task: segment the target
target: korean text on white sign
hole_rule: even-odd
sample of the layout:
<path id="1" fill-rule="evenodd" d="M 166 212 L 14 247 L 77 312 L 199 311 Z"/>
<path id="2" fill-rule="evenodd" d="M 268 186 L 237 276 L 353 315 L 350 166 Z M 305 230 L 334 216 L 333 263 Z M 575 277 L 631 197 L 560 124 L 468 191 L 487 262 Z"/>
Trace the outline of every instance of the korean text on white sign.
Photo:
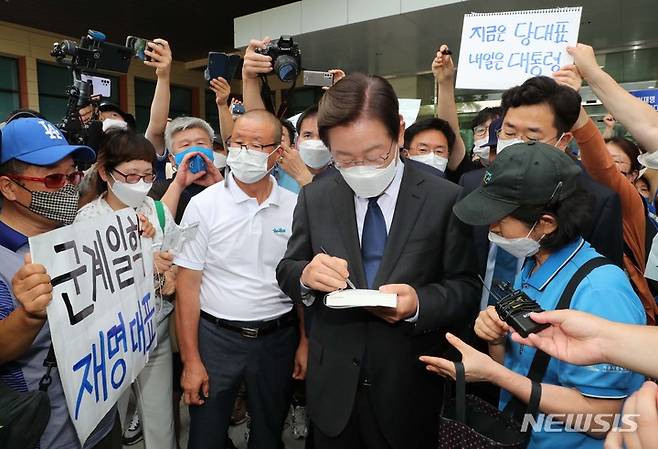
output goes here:
<path id="1" fill-rule="evenodd" d="M 59 372 L 70 415 L 81 443 L 87 439 L 95 427 L 114 405 L 122 393 L 134 380 L 147 362 L 150 351 L 157 342 L 156 304 L 153 282 L 153 261 L 150 241 L 141 241 L 138 219 L 134 211 L 127 209 L 30 238 L 30 247 L 33 262 L 43 264 L 51 278 L 53 289 L 53 298 L 47 310 L 48 320 Z"/>
<path id="2" fill-rule="evenodd" d="M 548 76 L 563 66 L 574 62 L 566 50 L 567 46 L 573 46 L 577 44 L 582 7 L 493 13 L 472 13 L 464 16 L 456 88 L 503 90 L 522 83 L 530 77 L 543 75 Z"/>

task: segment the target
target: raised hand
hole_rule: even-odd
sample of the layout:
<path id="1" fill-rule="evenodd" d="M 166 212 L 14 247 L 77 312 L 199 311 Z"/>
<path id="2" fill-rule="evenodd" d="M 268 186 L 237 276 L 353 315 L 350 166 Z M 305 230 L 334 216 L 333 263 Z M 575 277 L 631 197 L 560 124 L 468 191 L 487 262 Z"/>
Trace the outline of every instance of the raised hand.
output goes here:
<path id="1" fill-rule="evenodd" d="M 346 74 L 342 69 L 335 68 L 337 69 L 334 69 L 328 70 L 328 74 L 329 73 L 333 75 L 333 80 L 332 85 L 331 87 L 344 78 L 345 78 Z M 331 88 L 326 86 L 321 89 L 325 90 L 329 90 L 327 89 Z"/>
<path id="2" fill-rule="evenodd" d="M 227 105 L 229 96 L 231 92 L 231 88 L 228 82 L 222 77 L 219 77 L 214 79 L 210 80 L 210 88 L 215 94 L 215 101 L 218 107 L 219 106 Z"/>
<path id="3" fill-rule="evenodd" d="M 448 46 L 444 44 L 440 46 L 432 63 L 432 71 L 438 83 L 452 82 L 455 74 L 455 67 L 451 56 L 448 52 Z"/>
<path id="4" fill-rule="evenodd" d="M 564 66 L 558 71 L 553 73 L 552 75 L 555 80 L 559 84 L 565 85 L 569 87 L 578 92 L 581 88 L 583 79 L 576 65 L 571 64 L 571 65 Z"/>
<path id="5" fill-rule="evenodd" d="M 257 49 L 263 49 L 272 40 L 268 37 L 262 40 L 251 40 L 247 48 L 244 58 L 242 73 L 243 78 L 253 79 L 262 74 L 267 74 L 273 70 L 271 57 L 257 53 L 256 52 Z"/>
<path id="6" fill-rule="evenodd" d="M 584 79 L 588 80 L 591 75 L 601 70 L 601 69 L 597 61 L 592 46 L 579 43 L 574 47 L 568 46 L 567 51 L 574 59 L 574 63 L 577 68 Z"/>
<path id="7" fill-rule="evenodd" d="M 150 57 L 152 61 L 144 61 L 145 65 L 156 68 L 156 74 L 159 78 L 164 77 L 169 77 L 170 75 L 172 60 L 172 54 L 168 41 L 158 38 L 147 44 L 148 49 L 145 49 L 144 54 Z"/>

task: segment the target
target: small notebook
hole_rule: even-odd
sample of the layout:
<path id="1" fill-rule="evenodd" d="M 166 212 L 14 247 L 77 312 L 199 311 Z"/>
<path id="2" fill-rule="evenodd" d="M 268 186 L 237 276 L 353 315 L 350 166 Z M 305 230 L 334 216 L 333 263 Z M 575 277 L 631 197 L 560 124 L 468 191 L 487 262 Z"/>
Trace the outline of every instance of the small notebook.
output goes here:
<path id="1" fill-rule="evenodd" d="M 333 292 L 327 295 L 324 300 L 327 307 L 334 308 L 369 307 L 384 307 L 395 308 L 397 305 L 397 295 L 393 293 L 382 293 L 377 290 L 359 289 L 347 289 Z"/>

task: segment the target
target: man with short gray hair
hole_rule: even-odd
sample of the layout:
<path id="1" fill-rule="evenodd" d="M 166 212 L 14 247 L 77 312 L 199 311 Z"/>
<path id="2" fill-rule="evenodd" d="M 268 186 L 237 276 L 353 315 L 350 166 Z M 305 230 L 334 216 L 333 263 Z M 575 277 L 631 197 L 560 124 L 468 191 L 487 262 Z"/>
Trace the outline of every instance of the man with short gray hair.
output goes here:
<path id="1" fill-rule="evenodd" d="M 208 123 L 200 118 L 186 116 L 176 118 L 169 123 L 165 131 L 165 144 L 169 152 L 169 160 L 173 167 L 176 167 L 176 173 L 171 179 L 155 181 L 149 194 L 152 198 L 162 201 L 168 208 L 179 224 L 186 207 L 192 197 L 202 191 L 207 187 L 221 181 L 223 177 L 211 159 L 212 154 L 214 131 Z M 205 161 L 205 169 L 194 174 L 190 169 L 190 161 L 197 155 Z"/>
<path id="2" fill-rule="evenodd" d="M 282 153 L 280 121 L 264 109 L 246 112 L 236 120 L 231 138 L 227 145 L 229 149 L 228 164 L 231 170 L 223 182 L 209 187 L 191 200 L 183 218 L 183 224 L 199 223 L 196 234 L 176 256 L 175 263 L 178 267 L 176 327 L 183 365 L 181 381 L 185 402 L 190 405 L 189 449 L 223 449 L 235 398 L 243 379 L 247 389 L 247 406 L 251 419 L 249 449 L 271 449 L 279 447 L 292 391 L 292 376 L 298 339 L 297 322 L 292 302 L 280 289 L 276 281 L 275 267 L 284 254 L 291 231 L 296 195 L 280 187 L 271 173 Z"/>
<path id="3" fill-rule="evenodd" d="M 165 132 L 165 145 L 169 150 L 175 154 L 180 151 L 191 146 L 207 145 L 212 143 L 214 131 L 210 125 L 205 120 L 195 117 L 187 116 L 183 116 L 174 119 L 168 123 Z M 204 131 L 193 135 L 198 141 L 190 142 L 191 135 L 183 132 L 194 129 Z M 207 136 L 207 141 L 202 138 Z"/>

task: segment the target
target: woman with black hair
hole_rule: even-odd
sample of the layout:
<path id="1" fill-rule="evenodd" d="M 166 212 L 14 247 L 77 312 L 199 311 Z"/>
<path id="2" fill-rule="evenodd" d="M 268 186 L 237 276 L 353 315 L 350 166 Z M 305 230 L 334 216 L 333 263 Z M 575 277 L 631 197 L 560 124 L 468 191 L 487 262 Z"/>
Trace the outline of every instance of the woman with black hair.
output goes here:
<path id="1" fill-rule="evenodd" d="M 127 129 L 115 129 L 106 134 L 98 152 L 96 170 L 93 174 L 97 197 L 80 209 L 75 221 L 79 222 L 130 207 L 147 218 L 155 226 L 154 248 L 158 248 L 162 243 L 165 235 L 173 230 L 176 225 L 170 212 L 162 203 L 158 204 L 147 195 L 155 178 L 154 170 L 155 152 L 153 145 L 143 136 Z M 174 309 L 173 303 L 166 299 L 174 293 L 175 279 L 175 268 L 172 264 L 173 256 L 167 252 L 154 250 L 154 279 L 156 287 L 156 301 L 157 345 L 151 350 L 147 364 L 134 382 L 133 386 L 141 419 L 146 448 L 175 449 L 172 397 L 172 356 L 168 322 L 168 317 Z M 125 409 L 119 412 L 125 416 Z M 120 404 L 128 401 L 119 400 Z"/>
<path id="2" fill-rule="evenodd" d="M 485 174 L 483 185 L 453 207 L 456 217 L 470 225 L 490 225 L 489 240 L 519 258 L 525 258 L 524 266 L 516 279 L 514 288 L 520 290 L 546 311 L 564 307 L 587 312 L 615 321 L 631 324 L 645 324 L 645 317 L 642 305 L 623 271 L 615 265 L 600 261 L 600 255 L 580 236 L 590 220 L 589 195 L 581 189 L 577 181 L 580 169 L 566 154 L 547 144 L 531 142 L 511 145 L 497 157 Z M 612 425 L 614 416 L 621 412 L 623 399 L 639 388 L 644 380 L 642 375 L 608 364 L 581 367 L 551 359 L 543 371 L 535 368 L 535 349 L 520 344 L 510 339 L 511 326 L 501 319 L 492 305 L 478 315 L 475 325 L 475 333 L 489 344 L 489 355 L 481 353 L 448 333 L 447 340 L 461 352 L 468 382 L 487 381 L 501 387 L 500 408 L 504 409 L 511 403 L 513 409 L 524 412 L 533 392 L 540 391 L 539 412 L 548 415 L 560 415 L 563 421 L 553 420 L 550 431 L 534 431 L 528 448 L 603 448 L 603 438 Z M 455 368 L 452 362 L 441 358 L 421 357 L 428 370 L 454 378 Z M 573 295 L 565 295 L 566 304 L 560 299 L 571 282 L 575 288 Z"/>

